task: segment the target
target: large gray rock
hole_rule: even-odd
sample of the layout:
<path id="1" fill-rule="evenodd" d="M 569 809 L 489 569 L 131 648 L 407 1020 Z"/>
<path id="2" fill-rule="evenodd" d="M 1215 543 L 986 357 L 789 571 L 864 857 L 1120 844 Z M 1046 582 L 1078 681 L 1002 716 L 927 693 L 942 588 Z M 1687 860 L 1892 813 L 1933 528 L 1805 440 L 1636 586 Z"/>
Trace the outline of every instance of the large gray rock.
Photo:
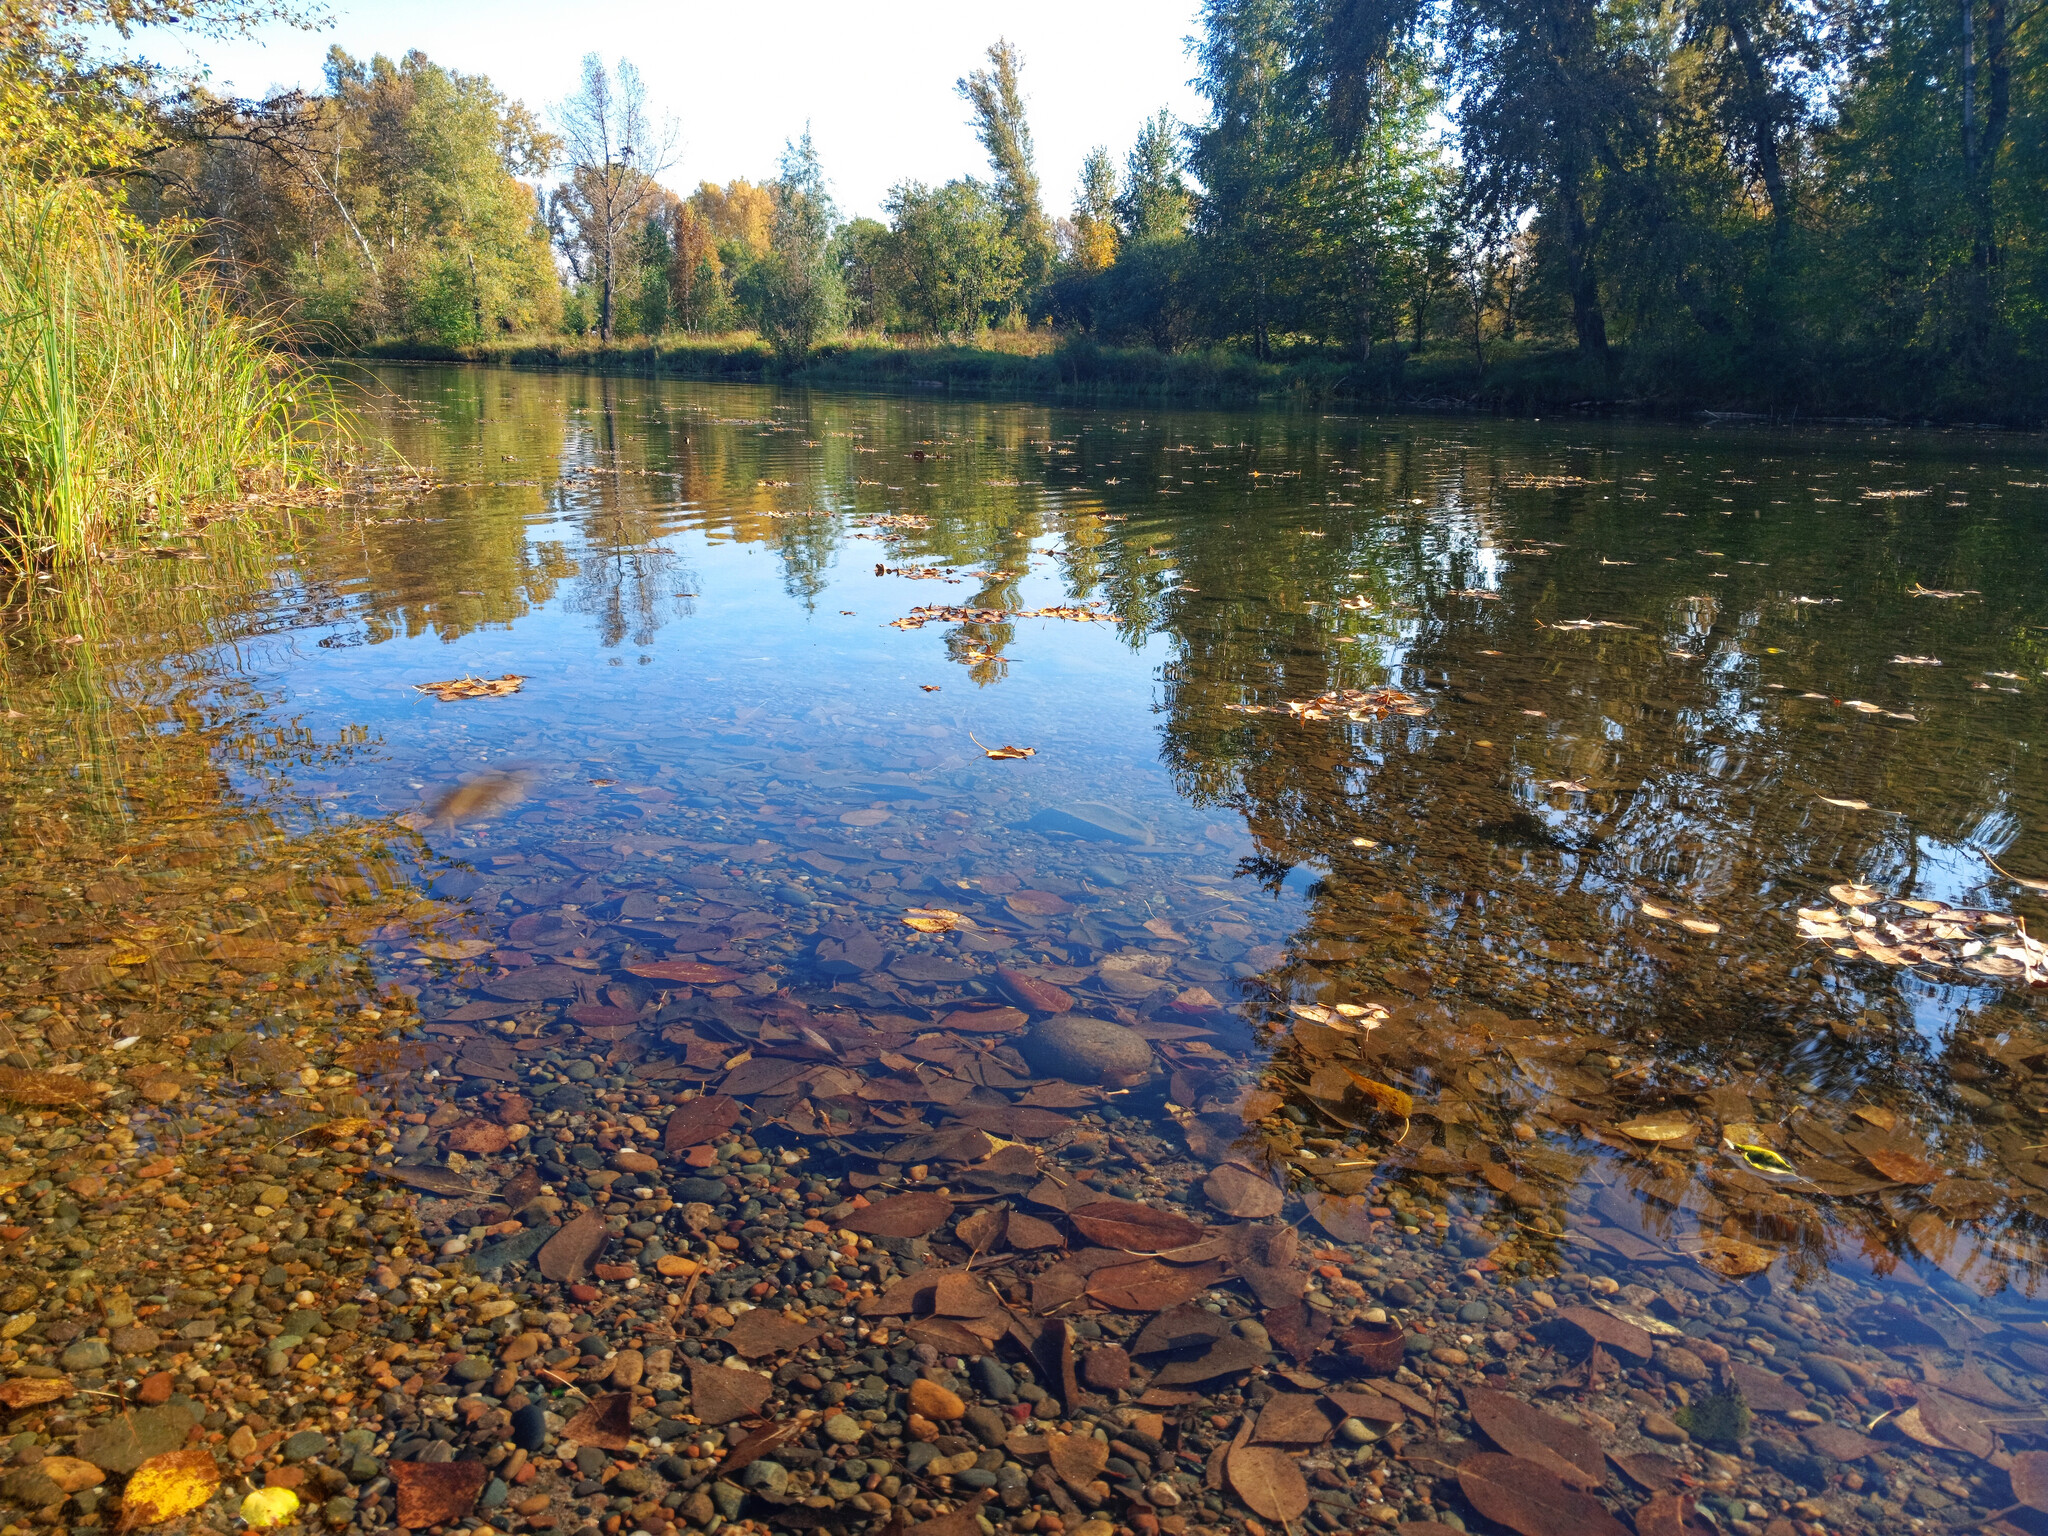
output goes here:
<path id="1" fill-rule="evenodd" d="M 1124 1087 L 1149 1075 L 1155 1066 L 1151 1045 L 1134 1031 L 1116 1023 L 1069 1013 L 1048 1018 L 1035 1025 L 1017 1046 L 1036 1075 L 1084 1083 L 1104 1083 Z"/>
<path id="2" fill-rule="evenodd" d="M 1154 840 L 1150 828 L 1114 807 L 1098 802 L 1085 801 L 1041 809 L 1027 821 L 1026 826 L 1035 831 L 1062 833 L 1092 841 L 1137 845 L 1149 844 Z"/>

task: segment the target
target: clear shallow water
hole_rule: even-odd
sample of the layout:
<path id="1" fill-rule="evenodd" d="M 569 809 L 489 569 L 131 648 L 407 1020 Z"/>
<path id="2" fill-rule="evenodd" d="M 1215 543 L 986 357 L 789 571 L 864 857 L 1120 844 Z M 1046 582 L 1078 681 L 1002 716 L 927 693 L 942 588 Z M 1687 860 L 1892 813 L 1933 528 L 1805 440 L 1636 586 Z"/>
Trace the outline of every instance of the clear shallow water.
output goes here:
<path id="1" fill-rule="evenodd" d="M 1388 1005 L 1367 1058 L 1447 1115 L 1439 1145 L 1616 1139 L 1667 1178 L 1721 1172 L 1724 1121 L 1798 1159 L 1819 1154 L 1797 1134 L 1856 1134 L 1858 1106 L 1894 1107 L 1949 1165 L 1992 1172 L 2036 1138 L 2025 1059 L 2039 1025 L 2027 987 L 1835 956 L 1796 926 L 1840 882 L 2024 917 L 2040 904 L 1983 863 L 2048 874 L 2037 735 L 2048 640 L 2040 453 L 2032 440 L 1903 433 L 1096 410 L 777 394 L 741 388 L 413 368 L 385 374 L 373 417 L 436 490 L 309 525 L 277 595 L 288 624 L 241 657 L 245 677 L 317 742 L 367 735 L 342 773 L 293 775 L 296 794 L 340 819 L 419 811 L 466 774 L 518 772 L 526 797 L 493 820 L 422 825 L 420 855 L 475 910 L 587 909 L 594 952 L 671 937 L 605 926 L 627 890 L 775 918 L 775 930 L 712 950 L 867 1006 L 1000 1000 L 993 963 L 1041 967 L 1095 1003 L 1149 1016 L 1193 986 L 1227 1006 L 1208 1027 L 1285 1027 L 1289 1005 Z M 895 952 L 948 957 L 970 974 L 942 982 L 824 974 L 789 918 L 873 927 Z M 1794 1189 L 1822 1244 L 1897 1248 L 1919 1185 L 1832 1199 Z M 1958 1233 L 2001 1235 L 1965 1279 L 2032 1290 L 2037 1193 L 2022 1182 Z M 1386 684 L 1431 707 L 1377 724 L 1239 712 Z M 1114 623 L 1027 617 L 890 627 L 923 605 L 1014 611 L 1092 604 Z M 437 703 L 414 683 L 515 671 L 527 680 L 512 699 Z M 1692 1146 L 1616 1138 L 1611 1125 L 1665 1106 L 1694 1117 Z M 474 999 L 435 965 L 396 951 L 380 961 L 439 1007 Z M 979 914 L 979 936 L 918 939 L 892 924 L 911 905 Z M 1279 1061 L 1298 1090 L 1319 1060 L 1285 1035 Z M 1703 1095 L 1745 1083 L 1750 1112 L 1716 1119 Z M 1013 911 L 1017 890 L 1048 890 L 1073 912 Z M 1500 1026 L 1542 1020 L 1542 1049 L 1519 1049 Z M 1558 1084 L 1529 1066 L 1591 1050 Z M 1827 1141 L 1830 1167 L 1871 1178 L 1854 1153 Z M 991 762 L 981 747 L 1015 744 L 1034 757 Z M 655 989 L 618 977 L 639 1008 Z M 1558 1254 L 1531 1232 L 1538 1269 Z"/>
<path id="2" fill-rule="evenodd" d="M 384 373 L 367 411 L 427 483 L 303 516 L 290 556 L 238 576 L 150 572 L 152 602 L 105 610 L 89 645 L 26 631 L 14 680 L 26 773 L 61 764 L 99 838 L 156 859 L 195 821 L 237 846 L 296 836 L 368 884 L 280 871 L 241 970 L 286 985 L 355 964 L 416 996 L 431 1071 L 474 1038 L 608 1042 L 606 1073 L 656 1087 L 684 1073 L 659 1024 L 677 1006 L 772 1055 L 856 1021 L 910 1038 L 936 1025 L 1000 1038 L 1018 972 L 1149 1034 L 1177 1071 L 1128 1107 L 1291 1180 L 1289 1216 L 1340 1240 L 1427 1247 L 1532 1287 L 1574 1276 L 1746 1361 L 1770 1360 L 1772 1321 L 1874 1363 L 1914 1341 L 1884 1303 L 1987 1330 L 2004 1381 L 2042 1349 L 2048 1039 L 2022 957 L 1984 975 L 2043 901 L 1989 867 L 2048 877 L 2038 739 L 2048 667 L 2047 490 L 2035 440 L 1907 433 L 1056 408 L 765 392 L 735 387 L 415 368 Z M 180 976 L 114 947 L 96 957 L 175 1023 Z M 886 1129 L 901 1111 L 847 1099 L 788 1107 L 807 1128 Z M 509 698 L 437 702 L 416 684 L 516 673 Z M 920 935 L 905 910 L 955 911 L 972 925 Z M 291 949 L 323 920 L 317 967 Z"/>

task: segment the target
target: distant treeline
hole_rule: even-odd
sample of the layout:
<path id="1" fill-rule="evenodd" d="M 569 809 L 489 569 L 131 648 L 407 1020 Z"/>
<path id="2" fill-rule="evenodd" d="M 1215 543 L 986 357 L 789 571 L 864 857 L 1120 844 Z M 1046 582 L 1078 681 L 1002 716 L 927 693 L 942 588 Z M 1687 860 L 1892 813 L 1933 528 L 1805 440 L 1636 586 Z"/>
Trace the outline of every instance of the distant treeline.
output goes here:
<path id="1" fill-rule="evenodd" d="M 1159 113 L 1122 153 L 1092 152 L 1064 217 L 1049 210 L 1035 164 L 1018 53 L 1002 41 L 956 86 L 990 159 L 987 176 L 893 188 L 882 220 L 838 218 L 808 133 L 793 139 L 773 181 L 666 189 L 673 127 L 652 120 L 637 71 L 587 58 L 575 94 L 545 117 L 417 54 L 360 62 L 334 50 L 324 92 L 243 103 L 185 97 L 181 132 L 131 183 L 131 206 L 152 220 L 187 219 L 193 239 L 254 302 L 287 304 L 302 327 L 342 346 L 501 347 L 517 338 L 576 337 L 608 348 L 755 332 L 788 369 L 850 332 L 867 349 L 896 337 L 973 347 L 994 332 L 1047 331 L 1100 348 L 1243 353 L 1256 363 L 1353 374 L 1367 396 L 1418 357 L 1435 385 L 1469 398 L 1566 397 L 1904 409 L 2011 419 L 2039 413 L 2048 318 L 2041 272 L 2048 166 L 2038 76 L 2041 6 L 2012 14 L 1996 0 L 1208 0 L 1193 49 L 1207 117 L 1188 125 Z"/>

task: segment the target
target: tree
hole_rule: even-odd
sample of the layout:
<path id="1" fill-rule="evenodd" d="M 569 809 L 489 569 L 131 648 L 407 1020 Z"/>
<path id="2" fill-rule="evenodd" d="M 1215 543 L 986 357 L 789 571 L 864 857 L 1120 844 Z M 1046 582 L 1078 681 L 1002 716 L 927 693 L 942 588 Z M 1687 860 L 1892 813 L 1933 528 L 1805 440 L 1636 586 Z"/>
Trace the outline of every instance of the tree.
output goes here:
<path id="1" fill-rule="evenodd" d="M 1096 146 L 1085 159 L 1071 219 L 1072 236 L 1069 260 L 1082 273 L 1102 272 L 1115 261 L 1118 243 L 1116 171 L 1106 146 Z"/>
<path id="2" fill-rule="evenodd" d="M 957 93 L 973 107 L 973 123 L 994 172 L 993 193 L 1003 215 L 1006 237 L 1017 247 L 1017 263 L 1023 286 L 1039 285 L 1050 274 L 1054 253 L 1051 225 L 1042 206 L 1041 191 L 1019 80 L 1023 59 L 1007 40 L 998 39 L 986 52 L 989 68 L 976 70 L 956 83 Z"/>
<path id="3" fill-rule="evenodd" d="M 1116 207 L 1119 228 L 1125 243 L 1180 236 L 1186 232 L 1192 198 L 1181 174 L 1181 130 L 1169 111 L 1163 108 L 1143 125 L 1127 158 L 1122 188 Z"/>
<path id="4" fill-rule="evenodd" d="M 878 329 L 887 323 L 890 309 L 886 273 L 890 234 L 887 226 L 872 218 L 856 218 L 839 227 L 833 237 L 833 256 L 847 300 L 847 324 L 854 330 Z"/>
<path id="5" fill-rule="evenodd" d="M 846 298 L 831 251 L 835 212 L 808 127 L 800 139 L 786 144 L 774 190 L 774 216 L 762 283 L 761 330 L 785 362 L 804 358 L 820 338 L 838 327 Z"/>
<path id="6" fill-rule="evenodd" d="M 987 185 L 967 177 L 934 189 L 912 181 L 892 188 L 887 204 L 892 230 L 885 269 L 892 301 L 910 323 L 930 335 L 970 334 L 984 326 L 993 312 L 1012 304 L 1022 281 L 1020 250 L 1010 235 L 1006 209 L 1000 196 Z"/>
<path id="7" fill-rule="evenodd" d="M 672 121 L 657 122 L 651 117 L 644 85 L 631 61 L 622 60 L 609 72 L 598 54 L 584 56 L 579 90 L 557 107 L 555 114 L 571 176 L 555 193 L 573 228 L 571 238 L 599 287 L 598 335 L 607 344 L 613 337 L 615 293 L 626 240 L 644 222 L 656 196 L 659 176 L 672 162 L 678 134 Z"/>

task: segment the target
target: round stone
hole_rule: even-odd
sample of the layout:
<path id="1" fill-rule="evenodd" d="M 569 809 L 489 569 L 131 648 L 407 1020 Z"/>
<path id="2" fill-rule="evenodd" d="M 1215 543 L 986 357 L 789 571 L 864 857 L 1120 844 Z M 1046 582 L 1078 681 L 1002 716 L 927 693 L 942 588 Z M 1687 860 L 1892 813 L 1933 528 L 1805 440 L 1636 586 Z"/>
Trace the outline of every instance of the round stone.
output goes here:
<path id="1" fill-rule="evenodd" d="M 513 1413 L 511 1423 L 511 1437 L 516 1448 L 531 1452 L 543 1449 L 547 1434 L 545 1409 L 538 1403 L 531 1403 Z"/>
<path id="2" fill-rule="evenodd" d="M 822 1433 L 836 1444 L 850 1445 L 858 1442 L 863 1436 L 863 1427 L 858 1420 L 845 1413 L 840 1413 L 828 1418 L 822 1427 Z"/>
<path id="3" fill-rule="evenodd" d="M 1109 1082 L 1125 1086 L 1152 1073 L 1154 1062 L 1151 1045 L 1133 1030 L 1116 1023 L 1075 1014 L 1063 1014 L 1039 1022 L 1020 1040 L 1018 1048 L 1037 1075 L 1093 1084 Z"/>
<path id="4" fill-rule="evenodd" d="M 317 1431 L 305 1430 L 293 1434 L 284 1441 L 280 1449 L 285 1460 L 294 1463 L 313 1459 L 327 1453 L 330 1443 L 326 1436 Z"/>
<path id="5" fill-rule="evenodd" d="M 961 1418 L 965 1412 L 965 1405 L 959 1395 L 930 1380 L 920 1379 L 910 1384 L 909 1401 L 912 1410 L 933 1421 L 950 1422 Z"/>
<path id="6" fill-rule="evenodd" d="M 1475 1300 L 1465 1304 L 1459 1309 L 1457 1316 L 1460 1321 L 1466 1323 L 1483 1323 L 1489 1318 L 1489 1309 L 1485 1301 Z"/>
<path id="7" fill-rule="evenodd" d="M 100 1368 L 108 1364 L 111 1358 L 111 1351 L 107 1342 L 94 1338 L 80 1340 L 67 1347 L 60 1356 L 60 1364 L 65 1371 L 80 1371 Z"/>

